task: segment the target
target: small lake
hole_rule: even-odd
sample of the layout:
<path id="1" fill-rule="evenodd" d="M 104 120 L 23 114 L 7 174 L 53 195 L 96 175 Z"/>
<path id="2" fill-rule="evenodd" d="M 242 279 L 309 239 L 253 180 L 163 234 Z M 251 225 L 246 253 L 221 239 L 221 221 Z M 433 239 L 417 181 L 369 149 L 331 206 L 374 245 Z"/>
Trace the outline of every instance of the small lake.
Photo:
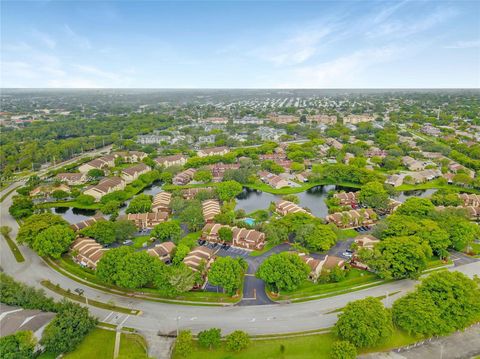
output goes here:
<path id="1" fill-rule="evenodd" d="M 63 217 L 67 221 L 72 224 L 75 224 L 91 218 L 96 214 L 96 210 L 80 209 L 76 208 L 62 207 L 53 208 L 53 213 L 57 214 Z"/>
<path id="2" fill-rule="evenodd" d="M 333 185 L 325 185 L 323 186 L 315 186 L 306 191 L 294 194 L 299 198 L 299 206 L 310 209 L 311 213 L 317 217 L 325 218 L 328 214 L 328 209 L 325 202 L 328 192 L 333 191 L 340 192 L 338 191 L 354 192 L 360 189 Z M 247 188 L 244 188 L 242 193 L 237 196 L 237 202 L 236 209 L 242 209 L 249 213 L 262 209 L 268 209 L 271 202 L 275 202 L 282 199 L 283 195 L 277 195 Z M 425 190 L 401 191 L 394 199 L 400 202 L 404 202 L 411 197 L 418 197 L 423 198 L 428 197 L 435 193 L 437 189 L 429 189 Z"/>

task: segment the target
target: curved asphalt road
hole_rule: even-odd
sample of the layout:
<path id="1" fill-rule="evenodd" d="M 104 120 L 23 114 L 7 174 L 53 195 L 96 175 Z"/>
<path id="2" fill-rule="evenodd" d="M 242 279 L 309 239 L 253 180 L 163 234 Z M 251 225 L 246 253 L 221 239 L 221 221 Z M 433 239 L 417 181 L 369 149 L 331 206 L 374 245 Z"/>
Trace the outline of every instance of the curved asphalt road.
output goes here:
<path id="1" fill-rule="evenodd" d="M 160 303 L 109 294 L 80 284 L 60 274 L 48 266 L 29 248 L 21 246 L 21 251 L 27 260 L 22 263 L 16 262 L 5 240 L 0 239 L 0 263 L 3 270 L 18 280 L 41 289 L 40 281 L 46 279 L 59 284 L 63 288 L 73 290 L 80 287 L 85 291 L 84 296 L 104 302 L 112 301 L 118 305 L 142 310 L 143 314 L 139 316 L 129 316 L 90 306 L 91 311 L 99 320 L 135 328 L 143 332 L 172 334 L 177 328 L 188 328 L 195 332 L 212 327 L 220 328 L 226 333 L 239 329 L 254 334 L 285 333 L 331 327 L 335 323 L 338 313 L 331 313 L 333 309 L 341 308 L 349 302 L 369 296 L 380 296 L 399 291 L 394 297 L 395 298 L 414 288 L 416 282 L 411 280 L 402 280 L 359 291 L 303 303 L 289 304 L 277 304 L 217 307 L 194 306 Z M 18 226 L 14 219 L 9 215 L 8 211 L 13 193 L 1 203 L 0 223 L 12 227 L 12 238 L 16 237 Z M 468 275 L 480 274 L 480 262 L 474 262 L 454 268 Z M 49 295 L 59 298 L 57 294 L 46 290 Z M 389 297 L 386 304 L 390 305 L 392 301 Z M 1 192 L 7 193 L 8 189 Z"/>

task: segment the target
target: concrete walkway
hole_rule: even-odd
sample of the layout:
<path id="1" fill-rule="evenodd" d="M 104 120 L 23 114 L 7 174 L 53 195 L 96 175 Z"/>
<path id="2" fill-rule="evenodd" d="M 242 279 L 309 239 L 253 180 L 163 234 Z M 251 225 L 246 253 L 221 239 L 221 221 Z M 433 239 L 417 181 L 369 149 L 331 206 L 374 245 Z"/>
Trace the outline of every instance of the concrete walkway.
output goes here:
<path id="1" fill-rule="evenodd" d="M 473 358 L 480 355 L 480 323 L 469 328 L 462 332 L 457 332 L 447 337 L 443 337 L 429 340 L 407 347 L 385 353 L 375 353 L 359 356 L 360 359 L 465 359 Z"/>
<path id="2" fill-rule="evenodd" d="M 121 338 L 121 331 L 118 329 L 117 328 L 115 339 L 114 354 L 113 358 L 115 359 L 118 358 L 119 354 Z"/>
<path id="3" fill-rule="evenodd" d="M 170 359 L 171 357 L 175 340 L 173 337 L 166 337 L 157 335 L 157 333 L 149 331 L 142 331 L 138 333 L 142 335 L 146 340 L 148 344 L 148 356 L 152 358 L 161 359 Z"/>

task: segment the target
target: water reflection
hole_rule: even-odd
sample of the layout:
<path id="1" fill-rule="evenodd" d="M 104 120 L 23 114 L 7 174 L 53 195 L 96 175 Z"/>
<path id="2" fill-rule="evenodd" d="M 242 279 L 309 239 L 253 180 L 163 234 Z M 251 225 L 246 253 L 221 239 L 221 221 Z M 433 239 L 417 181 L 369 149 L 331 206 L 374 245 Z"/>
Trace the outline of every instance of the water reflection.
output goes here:
<path id="1" fill-rule="evenodd" d="M 96 214 L 95 210 L 82 209 L 65 207 L 58 207 L 54 208 L 54 213 L 57 214 L 61 215 L 64 219 L 70 223 L 74 224 L 88 219 L 92 217 Z"/>

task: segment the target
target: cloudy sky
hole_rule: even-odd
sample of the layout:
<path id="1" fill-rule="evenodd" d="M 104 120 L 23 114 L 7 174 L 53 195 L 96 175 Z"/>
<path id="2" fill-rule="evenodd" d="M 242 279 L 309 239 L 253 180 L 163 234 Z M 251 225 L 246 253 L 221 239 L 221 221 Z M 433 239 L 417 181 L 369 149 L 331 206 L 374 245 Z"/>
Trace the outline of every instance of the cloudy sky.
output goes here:
<path id="1" fill-rule="evenodd" d="M 1 1 L 1 87 L 53 87 L 218 88 L 401 88 L 480 87 L 480 1 L 304 1 L 163 1 Z"/>

